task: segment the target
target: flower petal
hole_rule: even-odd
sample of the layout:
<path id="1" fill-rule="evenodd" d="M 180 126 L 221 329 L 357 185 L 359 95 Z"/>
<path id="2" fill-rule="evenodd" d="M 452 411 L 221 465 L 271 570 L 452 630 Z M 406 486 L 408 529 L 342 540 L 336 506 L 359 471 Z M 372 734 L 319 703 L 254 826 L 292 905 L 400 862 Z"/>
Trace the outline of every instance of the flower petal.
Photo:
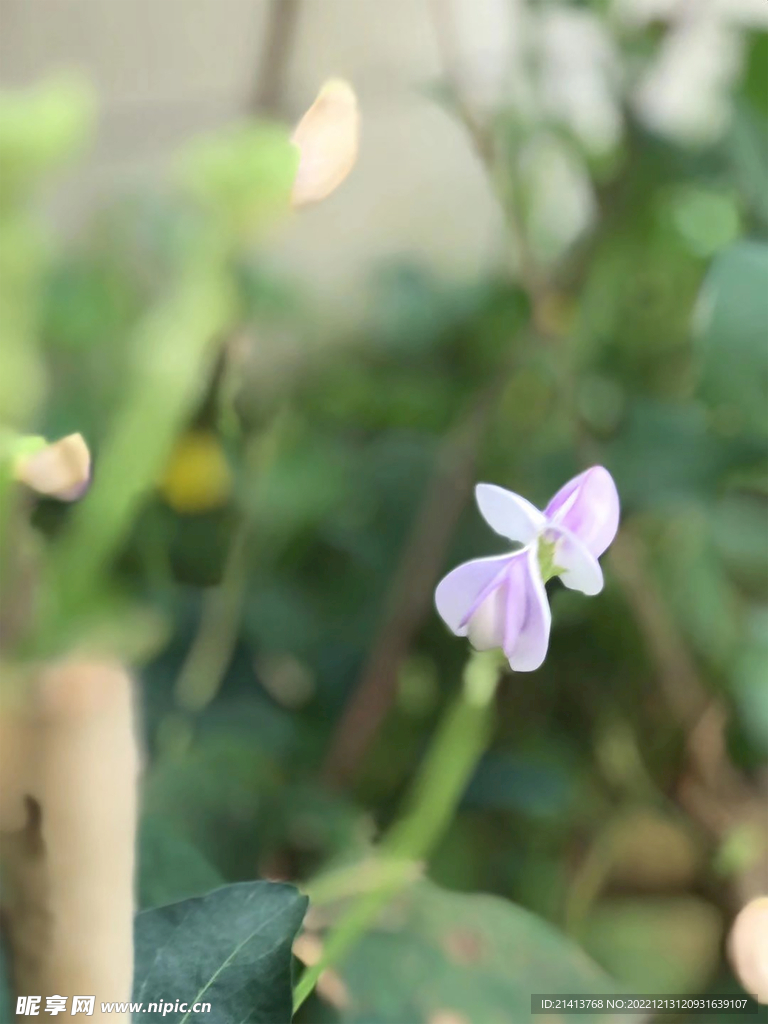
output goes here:
<path id="1" fill-rule="evenodd" d="M 565 570 L 559 574 L 564 585 L 570 589 L 579 591 L 588 596 L 596 595 L 602 590 L 604 582 L 602 570 L 599 563 L 578 537 L 562 526 L 552 526 L 547 532 L 557 535 L 554 559 L 555 565 Z"/>
<path id="2" fill-rule="evenodd" d="M 502 648 L 504 641 L 506 610 L 507 606 L 506 595 L 506 581 L 503 581 L 488 594 L 473 613 L 467 624 L 467 635 L 470 642 L 477 651 L 484 651 Z"/>
<path id="3" fill-rule="evenodd" d="M 506 558 L 507 563 L 500 575 L 487 589 L 468 621 L 468 638 L 476 650 L 490 650 L 500 648 L 506 652 L 514 649 L 525 617 L 527 595 L 526 578 L 528 570 L 527 551 L 519 551 Z"/>
<path id="4" fill-rule="evenodd" d="M 526 544 L 533 540 L 546 527 L 546 521 L 542 512 L 524 498 L 499 486 L 488 484 L 477 484 L 475 492 L 478 508 L 488 524 L 499 534 L 511 540 Z"/>
<path id="5" fill-rule="evenodd" d="M 460 636 L 469 635 L 469 621 L 487 599 L 501 584 L 511 556 L 506 555 L 475 560 L 462 564 L 448 574 L 438 585 L 435 592 L 435 603 L 438 612 L 453 633 Z M 483 615 L 491 611 L 490 605 Z"/>
<path id="6" fill-rule="evenodd" d="M 525 553 L 526 564 L 524 574 L 525 600 L 525 615 L 513 648 L 510 652 L 505 651 L 512 669 L 521 672 L 533 671 L 539 668 L 544 661 L 548 647 L 551 624 L 551 613 L 545 589 L 538 566 L 538 557 L 535 550 L 529 548 Z"/>
<path id="7" fill-rule="evenodd" d="M 297 207 L 322 200 L 337 188 L 346 178 L 356 161 L 359 147 L 360 118 L 356 96 L 350 85 L 344 81 L 336 79 L 326 83 L 313 104 L 301 119 L 291 138 L 300 151 L 300 162 L 292 194 L 293 206 Z"/>
<path id="8" fill-rule="evenodd" d="M 618 528 L 619 516 L 619 499 L 615 484 L 609 472 L 603 466 L 596 466 L 587 470 L 564 485 L 550 501 L 544 513 L 551 525 L 564 527 L 579 539 L 595 559 L 602 554 L 614 539 Z"/>
<path id="9" fill-rule="evenodd" d="M 505 601 L 505 615 L 503 641 L 503 648 L 505 655 L 509 660 L 516 646 L 525 619 L 528 599 L 527 589 L 527 576 L 529 569 L 527 552 L 521 551 L 511 560 L 503 586 Z"/>

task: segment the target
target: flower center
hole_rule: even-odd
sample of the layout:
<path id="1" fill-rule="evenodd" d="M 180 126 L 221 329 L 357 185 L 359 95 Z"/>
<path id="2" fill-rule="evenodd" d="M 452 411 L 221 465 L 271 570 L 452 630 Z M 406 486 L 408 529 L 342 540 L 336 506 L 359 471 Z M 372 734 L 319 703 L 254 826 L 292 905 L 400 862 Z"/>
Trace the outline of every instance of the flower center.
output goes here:
<path id="1" fill-rule="evenodd" d="M 541 535 L 538 539 L 537 555 L 541 574 L 544 584 L 550 579 L 561 574 L 564 570 L 556 564 L 555 559 L 556 554 L 557 540 L 550 540 L 545 535 Z"/>

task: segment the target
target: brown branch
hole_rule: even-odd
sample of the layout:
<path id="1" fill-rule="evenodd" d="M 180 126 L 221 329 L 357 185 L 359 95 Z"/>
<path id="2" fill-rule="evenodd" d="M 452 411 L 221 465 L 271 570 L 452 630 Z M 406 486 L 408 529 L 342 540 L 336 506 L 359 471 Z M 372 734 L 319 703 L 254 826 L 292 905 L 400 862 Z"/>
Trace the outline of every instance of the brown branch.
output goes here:
<path id="1" fill-rule="evenodd" d="M 478 446 L 483 436 L 495 403 L 498 388 L 496 384 L 481 395 L 473 408 L 444 442 L 435 470 L 402 552 L 387 601 L 387 611 L 356 689 L 338 725 L 323 768 L 323 778 L 330 785 L 341 786 L 348 782 L 372 743 L 395 699 L 398 669 L 431 606 L 433 590 L 443 565 L 445 554 L 461 514 L 471 494 Z"/>
<path id="2" fill-rule="evenodd" d="M 252 100 L 252 108 L 255 113 L 275 116 L 281 113 L 281 105 L 285 90 L 285 81 L 300 11 L 301 0 L 271 0 L 269 7 L 259 70 Z"/>

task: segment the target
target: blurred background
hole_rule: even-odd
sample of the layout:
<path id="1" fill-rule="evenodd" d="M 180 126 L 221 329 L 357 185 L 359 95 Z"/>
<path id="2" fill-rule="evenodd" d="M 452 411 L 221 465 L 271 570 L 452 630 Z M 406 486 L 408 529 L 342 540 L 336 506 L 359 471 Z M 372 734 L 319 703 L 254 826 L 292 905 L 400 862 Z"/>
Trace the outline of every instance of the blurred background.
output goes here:
<path id="1" fill-rule="evenodd" d="M 723 952 L 728 923 L 745 901 L 766 891 L 768 740 L 768 477 L 768 2 L 764 0 L 98 0 L 0 0 L 0 85 L 14 90 L 73 70 L 92 82 L 99 105 L 92 145 L 47 188 L 38 212 L 52 232 L 39 321 L 49 386 L 35 430 L 50 437 L 82 431 L 98 463 L 138 321 L 171 282 L 188 237 L 172 174 L 178 151 L 197 137 L 249 116 L 295 123 L 327 76 L 345 77 L 357 92 L 363 121 L 359 160 L 348 180 L 327 202 L 299 212 L 238 262 L 232 277 L 243 312 L 150 499 L 144 503 L 110 572 L 109 591 L 132 608 L 114 619 L 141 677 L 147 748 L 140 872 L 141 901 L 148 906 L 229 881 L 262 877 L 305 881 L 330 864 L 353 862 L 391 820 L 459 679 L 467 648 L 448 634 L 432 607 L 434 585 L 458 561 L 500 550 L 472 504 L 473 483 L 491 480 L 543 505 L 567 478 L 598 462 L 611 469 L 623 502 L 623 528 L 605 562 L 606 590 L 590 601 L 553 583 L 551 652 L 541 670 L 503 682 L 494 739 L 427 871 L 445 899 L 358 945 L 332 985 L 305 1005 L 299 1019 L 477 1024 L 523 1020 L 529 985 L 506 969 L 520 950 L 480 903 L 453 903 L 453 892 L 496 894 L 538 915 L 575 940 L 609 973 L 636 992 L 740 992 Z M 71 508 L 40 500 L 34 524 L 52 539 L 65 527 Z M 440 979 L 461 971 L 470 1003 L 446 1017 Z M 477 953 L 478 935 L 499 946 L 493 966 Z"/>

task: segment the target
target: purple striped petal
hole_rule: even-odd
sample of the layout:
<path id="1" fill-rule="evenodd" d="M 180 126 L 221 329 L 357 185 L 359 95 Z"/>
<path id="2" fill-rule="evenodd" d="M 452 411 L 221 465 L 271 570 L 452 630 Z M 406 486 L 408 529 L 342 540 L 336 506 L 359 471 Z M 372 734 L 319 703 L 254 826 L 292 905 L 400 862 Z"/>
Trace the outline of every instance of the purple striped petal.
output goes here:
<path id="1" fill-rule="evenodd" d="M 507 567 L 514 556 L 505 556 L 478 559 L 462 564 L 448 574 L 438 585 L 435 592 L 435 602 L 438 613 L 453 633 L 460 636 L 468 636 L 470 619 L 503 582 Z M 493 606 L 489 606 L 483 613 L 487 618 L 490 614 Z"/>
<path id="2" fill-rule="evenodd" d="M 604 582 L 602 570 L 599 563 L 577 536 L 562 526 L 551 526 L 547 532 L 547 537 L 551 534 L 556 543 L 554 558 L 555 565 L 563 569 L 559 576 L 566 587 L 583 593 L 588 596 L 596 595 L 602 590 Z"/>
<path id="3" fill-rule="evenodd" d="M 502 648 L 506 657 L 510 659 L 518 642 L 525 618 L 528 598 L 527 587 L 528 562 L 527 553 L 522 551 L 509 566 L 504 586 L 506 605 Z"/>
<path id="4" fill-rule="evenodd" d="M 538 564 L 538 557 L 535 549 L 529 549 L 524 552 L 525 562 L 522 578 L 525 595 L 525 610 L 516 640 L 510 650 L 504 649 L 512 670 L 522 672 L 534 671 L 540 667 L 546 656 L 551 625 L 551 612 Z"/>
<path id="5" fill-rule="evenodd" d="M 476 500 L 480 511 L 488 524 L 499 534 L 511 540 L 527 544 L 540 534 L 546 525 L 545 517 L 535 506 L 519 495 L 498 486 L 489 484 L 477 484 L 475 491 Z"/>
<path id="6" fill-rule="evenodd" d="M 596 466 L 587 470 L 564 485 L 552 499 L 543 513 L 552 526 L 562 526 L 577 538 L 592 556 L 599 557 L 608 547 L 616 535 L 619 519 L 619 499 L 615 484 L 609 472 L 603 466 Z"/>
<path id="7" fill-rule="evenodd" d="M 480 650 L 502 649 L 506 652 L 515 648 L 525 616 L 527 592 L 526 578 L 528 570 L 527 552 L 521 551 L 510 556 L 501 573 L 501 579 L 497 578 L 480 598 L 468 621 L 468 637 L 474 648 Z"/>

